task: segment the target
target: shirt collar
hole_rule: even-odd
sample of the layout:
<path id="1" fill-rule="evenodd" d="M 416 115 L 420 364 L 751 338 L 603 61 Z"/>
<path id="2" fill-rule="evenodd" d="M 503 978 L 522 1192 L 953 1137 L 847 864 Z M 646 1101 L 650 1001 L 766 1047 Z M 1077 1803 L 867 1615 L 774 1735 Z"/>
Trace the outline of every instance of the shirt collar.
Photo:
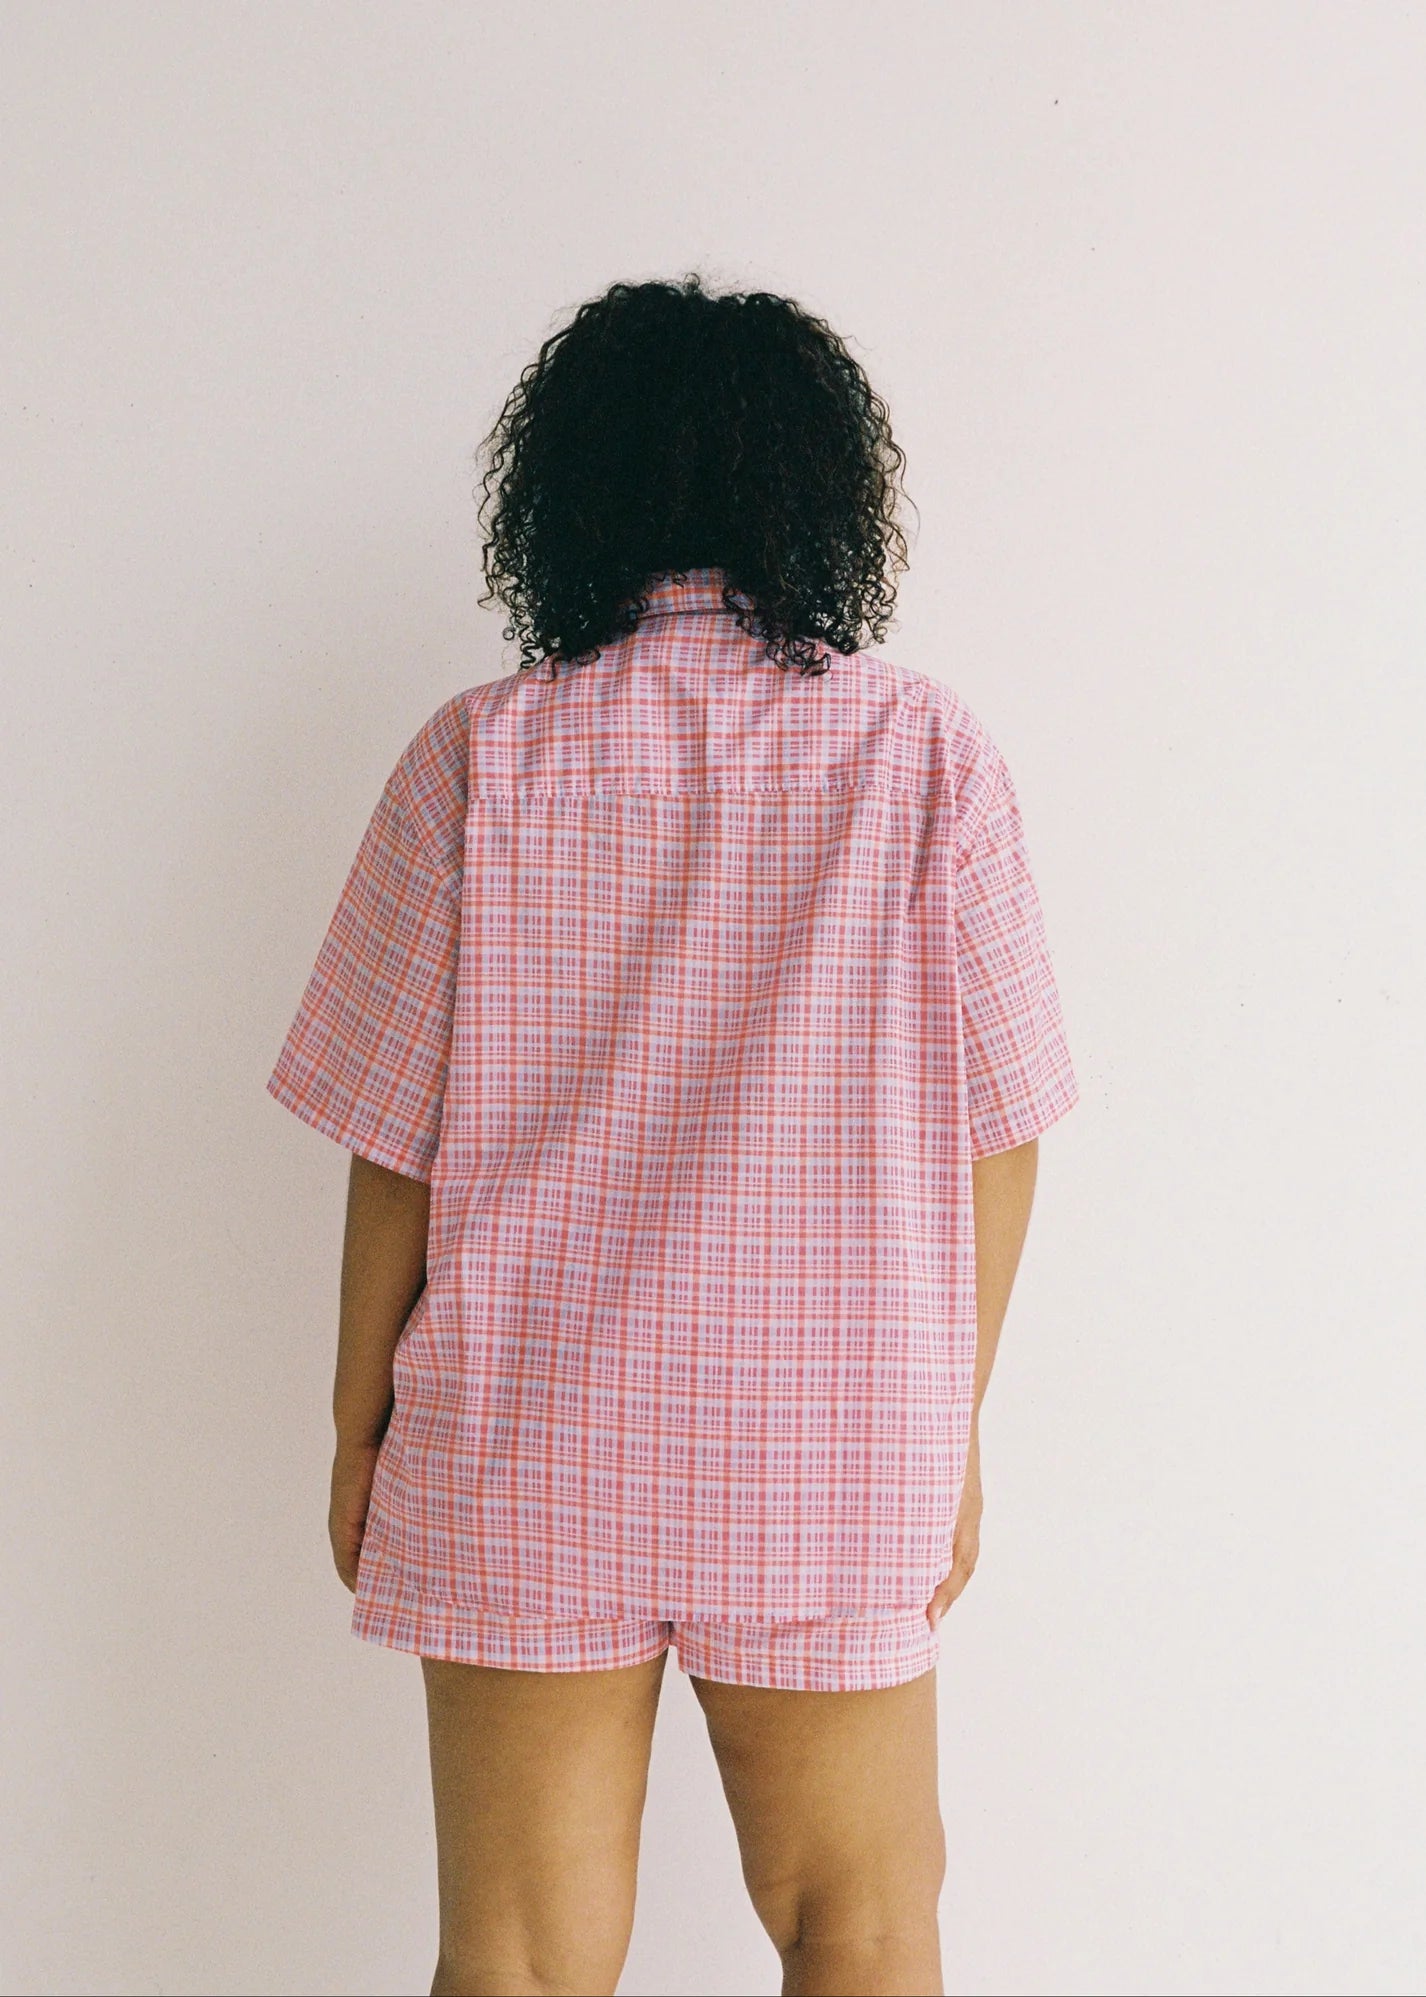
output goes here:
<path id="1" fill-rule="evenodd" d="M 679 572 L 665 571 L 651 577 L 641 593 L 647 597 L 647 607 L 641 619 L 689 613 L 732 615 L 723 602 L 723 588 L 731 585 L 726 570 L 718 566 L 698 566 Z M 735 600 L 751 606 L 751 601 L 742 591 L 735 591 Z"/>

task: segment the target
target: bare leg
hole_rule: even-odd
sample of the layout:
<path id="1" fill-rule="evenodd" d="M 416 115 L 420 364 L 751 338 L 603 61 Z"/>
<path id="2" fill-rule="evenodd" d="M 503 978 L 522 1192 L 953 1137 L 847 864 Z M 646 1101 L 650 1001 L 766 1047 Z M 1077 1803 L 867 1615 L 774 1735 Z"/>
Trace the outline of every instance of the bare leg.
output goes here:
<path id="1" fill-rule="evenodd" d="M 665 1653 L 648 1664 L 603 1670 L 547 1672 L 487 1667 L 423 1658 L 438 1852 L 440 1949 L 431 1997 L 545 1997 L 545 1993 L 613 1993 L 624 1964 L 632 1926 L 640 1830 Z"/>
<path id="2" fill-rule="evenodd" d="M 937 1910 L 945 1869 L 945 1846 L 937 1783 L 936 1673 L 934 1669 L 901 1686 L 852 1692 L 792 1691 L 740 1686 L 689 1677 L 702 1707 L 739 1841 L 744 1877 L 756 1912 L 782 1957 L 786 1997 L 940 1997 L 943 1990 Z"/>

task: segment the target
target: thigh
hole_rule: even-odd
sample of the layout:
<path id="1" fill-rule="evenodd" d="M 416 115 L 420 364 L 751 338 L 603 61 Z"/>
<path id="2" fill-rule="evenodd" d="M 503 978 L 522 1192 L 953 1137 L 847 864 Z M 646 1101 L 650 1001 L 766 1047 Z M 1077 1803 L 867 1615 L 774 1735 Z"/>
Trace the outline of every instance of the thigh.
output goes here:
<path id="1" fill-rule="evenodd" d="M 834 1945 L 934 1917 L 946 1862 L 938 1791 L 936 1673 L 934 1668 L 906 1682 L 886 1688 L 847 1691 L 787 1690 L 725 1683 L 689 1675 L 701 1706 L 738 1838 L 745 1880 L 756 1911 L 780 1952 L 813 1935 Z"/>
<path id="2" fill-rule="evenodd" d="M 640 1829 L 665 1652 L 646 1663 L 596 1670 L 541 1671 L 492 1667 L 423 1657 L 437 1841 L 442 1969 L 448 1988 L 510 1991 L 541 1986 L 613 1991 L 626 1954 L 632 1922 Z"/>

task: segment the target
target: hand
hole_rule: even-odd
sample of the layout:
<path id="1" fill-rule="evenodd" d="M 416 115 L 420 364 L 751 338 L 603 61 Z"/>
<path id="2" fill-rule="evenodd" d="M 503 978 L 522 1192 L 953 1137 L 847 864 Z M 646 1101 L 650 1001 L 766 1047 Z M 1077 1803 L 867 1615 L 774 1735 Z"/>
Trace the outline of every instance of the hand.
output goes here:
<path id="1" fill-rule="evenodd" d="M 955 1525 L 952 1569 L 946 1580 L 940 1584 L 927 1607 L 927 1618 L 934 1630 L 947 1608 L 960 1596 L 978 1561 L 980 1530 L 983 1507 L 978 1423 L 973 1420 L 964 1482 Z"/>
<path id="2" fill-rule="evenodd" d="M 332 1469 L 328 1532 L 337 1570 L 345 1586 L 355 1593 L 358 1566 L 376 1461 L 380 1442 L 339 1440 Z"/>

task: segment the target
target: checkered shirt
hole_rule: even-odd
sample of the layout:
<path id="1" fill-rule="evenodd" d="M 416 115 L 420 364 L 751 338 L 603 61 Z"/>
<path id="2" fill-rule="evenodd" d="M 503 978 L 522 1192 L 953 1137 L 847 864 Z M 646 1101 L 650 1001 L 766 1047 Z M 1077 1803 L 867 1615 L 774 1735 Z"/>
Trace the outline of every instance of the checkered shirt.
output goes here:
<path id="1" fill-rule="evenodd" d="M 531 1616 L 793 1619 L 922 1609 L 947 1572 L 970 1432 L 976 1329 L 971 1161 L 1034 1139 L 1079 1099 L 1017 799 L 1003 755 L 948 686 L 870 652 L 832 656 L 824 675 L 780 669 L 723 604 L 721 569 L 657 577 L 639 627 L 584 664 L 522 670 L 455 694 L 415 733 L 379 797 L 266 1089 L 319 1133 L 431 1188 L 426 1280 L 394 1349 L 394 1406 L 376 1466 L 355 1606 L 367 1632 L 412 1601 Z"/>

